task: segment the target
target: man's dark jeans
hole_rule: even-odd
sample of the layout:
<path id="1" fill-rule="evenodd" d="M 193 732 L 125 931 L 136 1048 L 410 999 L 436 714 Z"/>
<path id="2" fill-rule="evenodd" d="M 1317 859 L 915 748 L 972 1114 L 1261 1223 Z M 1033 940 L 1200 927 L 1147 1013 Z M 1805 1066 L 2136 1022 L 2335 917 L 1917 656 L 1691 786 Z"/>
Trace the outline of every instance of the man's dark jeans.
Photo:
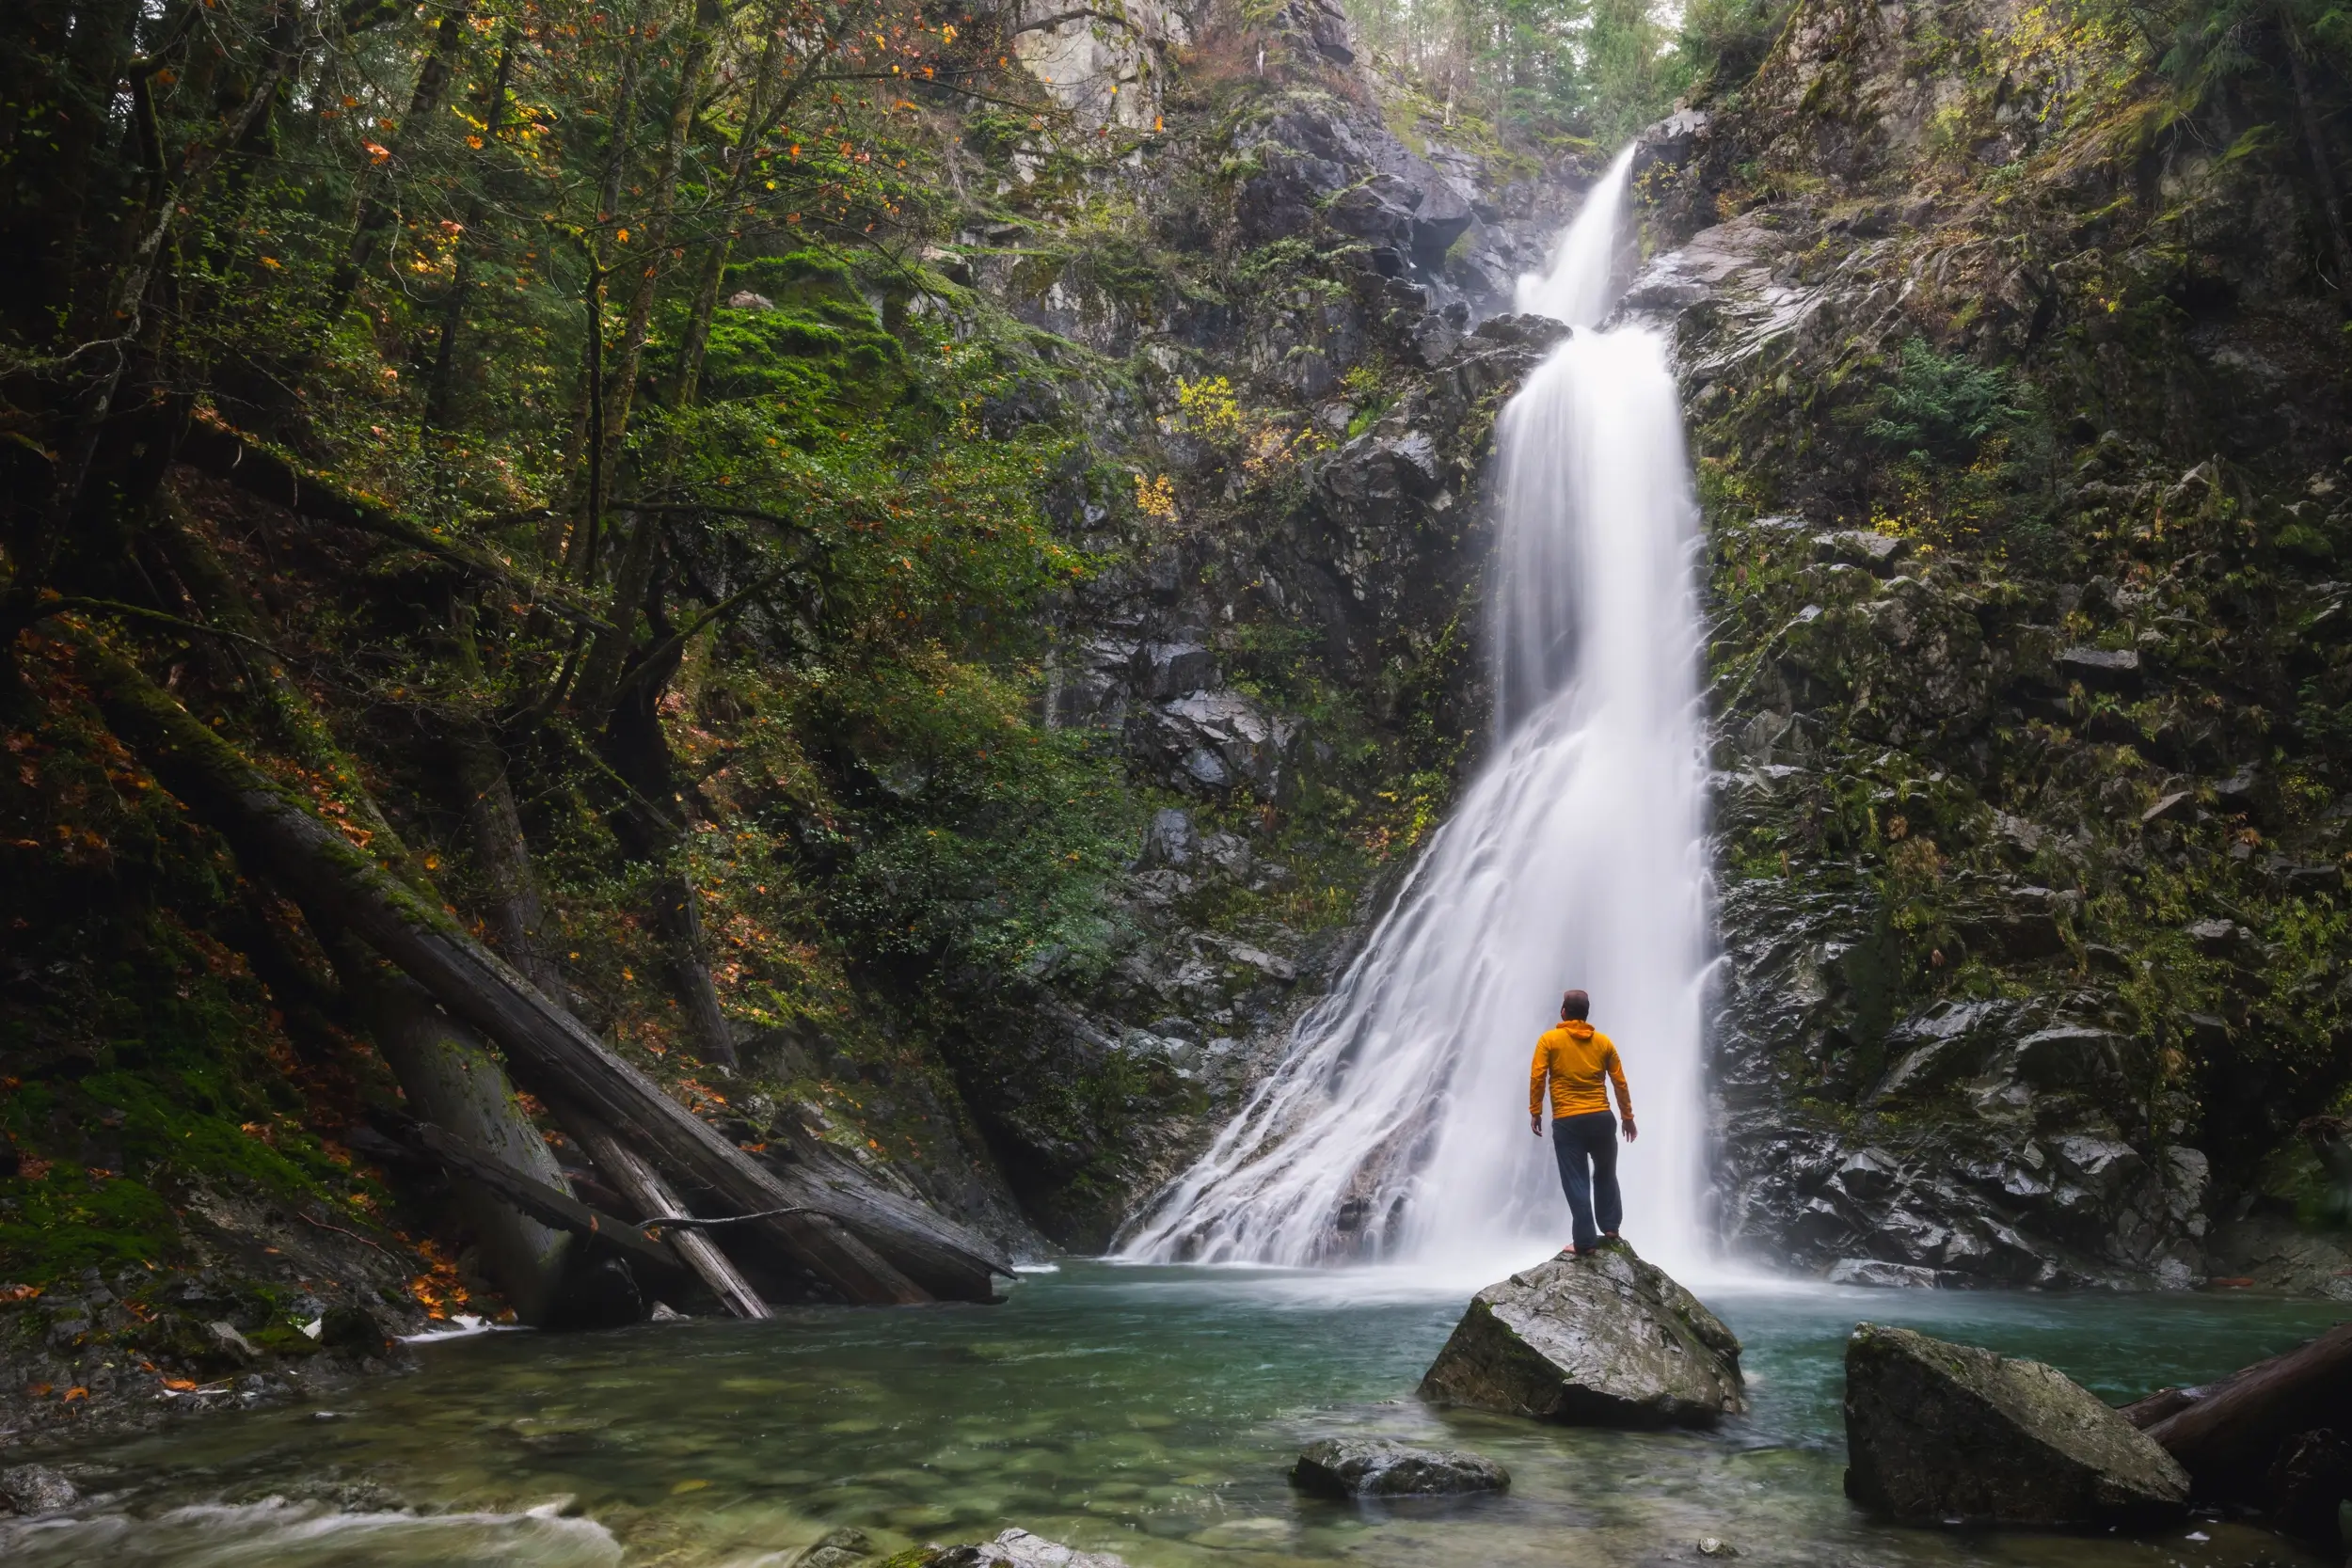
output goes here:
<path id="1" fill-rule="evenodd" d="M 1573 1243 L 1580 1253 L 1597 1246 L 1604 1234 L 1619 1230 L 1623 1215 L 1622 1196 L 1616 1174 L 1618 1128 L 1615 1116 L 1605 1110 L 1551 1120 L 1550 1131 L 1560 1174 L 1571 1212 Z"/>

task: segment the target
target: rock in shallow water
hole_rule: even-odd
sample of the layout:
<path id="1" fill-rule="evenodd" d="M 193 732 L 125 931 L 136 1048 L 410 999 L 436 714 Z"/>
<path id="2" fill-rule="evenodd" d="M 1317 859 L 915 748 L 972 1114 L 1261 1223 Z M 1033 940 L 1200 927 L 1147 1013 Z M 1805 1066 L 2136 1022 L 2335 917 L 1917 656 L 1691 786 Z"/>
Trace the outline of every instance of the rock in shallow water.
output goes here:
<path id="1" fill-rule="evenodd" d="M 1738 1339 L 1688 1291 L 1620 1243 L 1583 1258 L 1551 1259 L 1480 1291 L 1423 1379 L 1420 1397 L 1437 1403 L 1472 1406 L 1566 1423 L 1629 1427 L 1705 1426 L 1746 1410 Z"/>
<path id="2" fill-rule="evenodd" d="M 1007 1529 L 991 1542 L 945 1548 L 926 1559 L 926 1568 L 1129 1568 L 1124 1560 L 1115 1554 L 1083 1552 L 1016 1528 Z"/>
<path id="3" fill-rule="evenodd" d="M 864 1531 L 851 1528 L 839 1528 L 829 1532 L 791 1560 L 789 1568 L 850 1568 L 872 1555 L 872 1544 Z"/>
<path id="4" fill-rule="evenodd" d="M 1339 1497 L 1455 1495 L 1506 1489 L 1510 1479 L 1503 1467 L 1482 1455 L 1463 1450 L 1437 1450 L 1416 1448 L 1386 1439 L 1324 1438 L 1306 1447 L 1290 1474 L 1294 1484 L 1310 1491 Z"/>
<path id="5" fill-rule="evenodd" d="M 45 1514 L 72 1507 L 79 1499 L 78 1490 L 67 1477 L 54 1468 L 38 1465 L 22 1465 L 0 1471 L 0 1506 L 23 1515 Z"/>
<path id="6" fill-rule="evenodd" d="M 1851 1499 L 1909 1523 L 1979 1522 L 2046 1527 L 2161 1524 L 2184 1515 L 2189 1478 L 2172 1457 L 2094 1395 L 2051 1367 L 1867 1323 L 1857 1326 L 1848 1343 L 1845 1411 L 1850 1458 L 1845 1485 Z"/>

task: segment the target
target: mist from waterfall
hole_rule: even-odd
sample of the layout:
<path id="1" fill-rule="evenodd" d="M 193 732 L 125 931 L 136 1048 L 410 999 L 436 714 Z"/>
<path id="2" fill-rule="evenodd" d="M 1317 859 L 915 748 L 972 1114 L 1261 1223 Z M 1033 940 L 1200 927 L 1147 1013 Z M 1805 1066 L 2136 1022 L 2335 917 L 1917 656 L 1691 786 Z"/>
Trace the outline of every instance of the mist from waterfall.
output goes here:
<path id="1" fill-rule="evenodd" d="M 1620 1046 L 1642 1132 L 1621 1154 L 1629 1241 L 1671 1270 L 1702 1262 L 1701 987 L 1708 952 L 1697 685 L 1700 627 L 1692 577 L 1697 521 L 1675 385 L 1661 338 L 1639 326 L 1602 332 L 1631 150 L 1593 190 L 1543 275 L 1521 279 L 1520 307 L 1565 319 L 1577 329 L 1540 364 L 1500 417 L 1497 531 L 1487 619 L 1497 731 L 1492 752 L 1336 990 L 1300 1020 L 1286 1057 L 1195 1165 L 1167 1188 L 1121 1237 L 1122 1256 L 1141 1259 L 1303 1264 L 1377 1259 L 1480 1279 L 1528 1262 L 1569 1239 L 1549 1137 L 1531 1137 L 1526 1113 L 1528 1062 L 1566 986 L 1591 991 L 1593 1022 Z"/>

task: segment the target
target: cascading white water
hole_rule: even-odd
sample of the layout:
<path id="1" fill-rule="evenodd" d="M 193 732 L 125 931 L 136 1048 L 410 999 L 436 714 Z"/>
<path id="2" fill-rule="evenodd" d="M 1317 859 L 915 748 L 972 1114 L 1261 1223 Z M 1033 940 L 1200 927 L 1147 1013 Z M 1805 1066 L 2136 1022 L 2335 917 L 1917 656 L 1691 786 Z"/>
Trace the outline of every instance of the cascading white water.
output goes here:
<path id="1" fill-rule="evenodd" d="M 1661 338 L 1637 326 L 1602 333 L 1630 149 L 1594 189 L 1543 276 L 1521 279 L 1519 304 L 1577 327 L 1531 375 L 1499 422 L 1499 537 L 1489 604 L 1497 748 L 1336 990 L 1300 1021 L 1288 1055 L 1206 1154 L 1128 1228 L 1121 1254 L 1131 1259 L 1301 1264 L 1376 1258 L 1480 1277 L 1565 1242 L 1568 1223 L 1548 1139 L 1531 1137 L 1525 1114 L 1529 1058 L 1566 986 L 1592 992 L 1594 1023 L 1618 1042 L 1640 1119 L 1641 1141 L 1621 1151 L 1629 1241 L 1672 1270 L 1701 1261 L 1701 982 L 1707 954 L 1696 668 L 1700 631 L 1692 577 L 1696 521 L 1677 393 Z"/>

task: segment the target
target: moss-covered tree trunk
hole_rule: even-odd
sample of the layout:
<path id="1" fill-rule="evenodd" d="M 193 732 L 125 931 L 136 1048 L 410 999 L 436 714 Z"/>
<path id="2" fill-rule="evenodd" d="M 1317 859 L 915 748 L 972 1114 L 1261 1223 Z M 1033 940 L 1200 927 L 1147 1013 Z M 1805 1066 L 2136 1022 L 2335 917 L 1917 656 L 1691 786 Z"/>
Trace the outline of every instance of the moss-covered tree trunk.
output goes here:
<path id="1" fill-rule="evenodd" d="M 412 1111 L 506 1165 L 563 1192 L 570 1191 L 560 1165 L 516 1099 L 507 1075 L 475 1032 L 445 1015 L 421 987 L 404 976 L 378 972 L 355 988 L 381 1053 L 395 1074 Z M 485 1271 L 525 1324 L 547 1323 L 556 1303 L 573 1249 L 572 1237 L 542 1224 L 480 1185 L 460 1182 L 459 1202 L 475 1238 Z M 347 987 L 359 977 L 346 965 Z"/>

